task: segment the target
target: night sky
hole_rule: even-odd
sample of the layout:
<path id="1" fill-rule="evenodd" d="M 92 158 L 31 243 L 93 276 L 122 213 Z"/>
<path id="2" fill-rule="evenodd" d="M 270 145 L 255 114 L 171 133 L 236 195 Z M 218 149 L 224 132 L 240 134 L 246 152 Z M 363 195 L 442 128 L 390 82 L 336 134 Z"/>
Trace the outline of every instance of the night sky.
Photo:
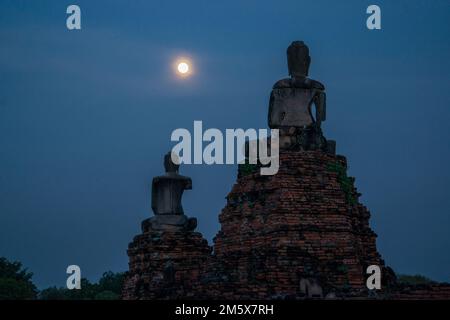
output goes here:
<path id="1" fill-rule="evenodd" d="M 163 156 L 175 143 L 170 141 L 170 133 L 177 128 L 193 129 L 193 120 L 202 120 L 204 128 L 266 128 L 269 96 L 272 85 L 279 79 L 287 77 L 286 48 L 294 40 L 304 40 L 309 47 L 312 58 L 310 77 L 325 83 L 327 95 L 327 120 L 323 125 L 325 137 L 337 140 L 337 153 L 347 156 L 350 176 L 355 176 L 361 200 L 372 211 L 371 226 L 378 235 L 377 245 L 386 263 L 399 273 L 422 274 L 433 279 L 450 282 L 450 125 L 450 1 L 444 1 L 167 1 L 38 1 L 0 0 L 0 256 L 22 261 L 34 274 L 34 280 L 39 288 L 65 285 L 67 265 L 78 264 L 83 276 L 95 281 L 105 270 L 126 271 L 128 261 L 126 249 L 133 236 L 139 233 L 141 221 L 151 215 L 150 186 L 152 177 L 163 173 Z M 218 217 L 236 177 L 237 165 L 184 165 L 179 172 L 193 179 L 193 190 L 185 192 L 183 203 L 186 215 L 199 218 L 198 230 L 211 242 L 219 227 Z M 187 79 L 179 79 L 173 74 L 172 63 L 178 56 L 190 56 L 196 73 Z M 66 27 L 66 8 L 70 3 L 81 6 L 82 30 L 69 32 Z M 380 5 L 382 12 L 382 30 L 369 31 L 366 27 L 366 7 L 371 4 Z"/>

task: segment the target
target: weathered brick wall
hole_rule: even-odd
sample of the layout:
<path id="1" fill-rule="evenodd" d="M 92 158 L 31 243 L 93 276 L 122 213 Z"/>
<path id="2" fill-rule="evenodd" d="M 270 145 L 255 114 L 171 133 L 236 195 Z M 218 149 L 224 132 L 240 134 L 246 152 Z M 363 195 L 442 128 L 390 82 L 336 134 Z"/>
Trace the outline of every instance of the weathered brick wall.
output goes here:
<path id="1" fill-rule="evenodd" d="M 429 285 L 404 285 L 398 286 L 394 292 L 390 295 L 390 299 L 401 300 L 450 300 L 450 284 L 431 284 Z"/>
<path id="2" fill-rule="evenodd" d="M 304 298 L 306 293 L 301 289 L 300 281 L 312 280 L 320 285 L 322 298 L 327 295 L 338 298 L 367 298 L 420 299 L 425 298 L 450 299 L 449 286 L 408 287 L 396 285 L 391 269 L 386 267 L 376 248 L 376 235 L 369 226 L 370 213 L 358 200 L 359 194 L 353 184 L 353 178 L 347 177 L 346 158 L 321 151 L 280 151 L 280 171 L 274 176 L 261 176 L 257 167 L 246 165 L 240 166 L 237 180 L 227 198 L 227 203 L 219 216 L 221 227 L 214 240 L 214 245 L 212 249 L 198 232 L 173 232 L 148 230 L 144 228 L 143 234 L 136 236 L 129 246 L 130 268 L 123 292 L 124 299 L 163 299 L 180 298 L 245 299 Z M 368 265 L 379 265 L 382 269 L 382 290 L 375 295 L 368 293 L 365 284 L 367 277 L 365 271 Z"/>
<path id="3" fill-rule="evenodd" d="M 375 242 L 376 236 L 369 226 L 369 211 L 357 201 L 358 195 L 353 186 L 349 184 L 346 194 L 342 179 L 336 171 L 336 166 L 346 171 L 346 161 L 344 157 L 328 154 L 321 151 L 281 151 L 280 156 L 280 170 L 275 176 L 261 176 L 258 169 L 241 168 L 237 182 L 233 187 L 227 198 L 228 202 L 219 217 L 221 228 L 214 241 L 215 259 L 211 268 L 224 275 L 228 285 L 221 290 L 227 297 L 258 298 L 301 296 L 299 285 L 301 278 L 316 278 L 324 289 L 324 294 L 365 290 L 366 266 L 373 264 L 383 266 L 383 262 L 377 252 Z M 220 283 L 213 285 L 220 287 Z"/>
<path id="4" fill-rule="evenodd" d="M 123 299 L 129 300 L 142 299 L 172 299 L 181 297 L 192 298 L 195 294 L 193 287 L 200 282 L 200 270 L 207 264 L 206 260 L 210 257 L 211 249 L 200 233 L 189 231 L 161 231 L 147 230 L 135 237 L 128 250 L 129 262 L 129 270 L 123 289 Z"/>

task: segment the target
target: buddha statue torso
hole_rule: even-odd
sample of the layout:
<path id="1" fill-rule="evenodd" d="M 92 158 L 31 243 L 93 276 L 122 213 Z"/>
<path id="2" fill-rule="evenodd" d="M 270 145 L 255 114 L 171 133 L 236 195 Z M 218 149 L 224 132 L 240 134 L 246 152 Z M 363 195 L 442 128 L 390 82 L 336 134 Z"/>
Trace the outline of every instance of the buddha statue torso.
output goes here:
<path id="1" fill-rule="evenodd" d="M 152 184 L 152 208 L 155 214 L 156 215 L 175 214 L 180 215 L 184 213 L 181 202 L 182 197 L 184 190 L 193 188 L 191 179 L 174 172 L 170 172 L 163 176 L 154 177 Z"/>
<path id="2" fill-rule="evenodd" d="M 274 84 L 270 97 L 268 122 L 271 128 L 305 127 L 316 124 L 320 127 L 321 121 L 325 121 L 325 88 L 320 82 L 307 78 L 310 62 L 309 49 L 302 41 L 294 41 L 288 48 L 287 53 L 289 74 L 292 78 L 283 79 Z M 314 103 L 317 112 L 313 116 L 311 108 Z"/>

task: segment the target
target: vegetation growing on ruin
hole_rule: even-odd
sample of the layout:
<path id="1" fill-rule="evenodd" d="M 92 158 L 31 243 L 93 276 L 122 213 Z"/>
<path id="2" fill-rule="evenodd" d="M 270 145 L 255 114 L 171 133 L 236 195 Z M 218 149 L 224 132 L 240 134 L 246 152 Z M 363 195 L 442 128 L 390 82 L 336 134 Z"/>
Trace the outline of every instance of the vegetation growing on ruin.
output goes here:
<path id="1" fill-rule="evenodd" d="M 251 174 L 254 173 L 257 167 L 257 165 L 256 164 L 244 163 L 239 165 L 240 169 L 240 172 L 242 176 L 246 176 Z"/>
<path id="2" fill-rule="evenodd" d="M 354 195 L 353 191 L 354 187 L 353 184 L 353 180 L 352 178 L 347 176 L 347 171 L 346 169 L 341 163 L 337 162 L 332 162 L 334 163 L 329 163 L 327 167 L 328 171 L 337 173 L 337 179 L 341 187 L 341 188 L 345 194 L 347 202 L 352 205 L 356 204 L 356 198 Z"/>

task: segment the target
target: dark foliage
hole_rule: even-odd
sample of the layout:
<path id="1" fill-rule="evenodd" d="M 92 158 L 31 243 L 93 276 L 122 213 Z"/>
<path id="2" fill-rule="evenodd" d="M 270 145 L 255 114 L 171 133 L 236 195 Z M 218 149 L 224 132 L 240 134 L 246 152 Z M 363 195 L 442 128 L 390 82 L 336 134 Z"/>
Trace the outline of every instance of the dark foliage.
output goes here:
<path id="1" fill-rule="evenodd" d="M 0 300 L 22 300 L 35 299 L 37 294 L 37 289 L 31 280 L 33 275 L 32 273 L 27 271 L 27 269 L 23 268 L 21 262 L 9 262 L 5 257 L 0 257 Z"/>

